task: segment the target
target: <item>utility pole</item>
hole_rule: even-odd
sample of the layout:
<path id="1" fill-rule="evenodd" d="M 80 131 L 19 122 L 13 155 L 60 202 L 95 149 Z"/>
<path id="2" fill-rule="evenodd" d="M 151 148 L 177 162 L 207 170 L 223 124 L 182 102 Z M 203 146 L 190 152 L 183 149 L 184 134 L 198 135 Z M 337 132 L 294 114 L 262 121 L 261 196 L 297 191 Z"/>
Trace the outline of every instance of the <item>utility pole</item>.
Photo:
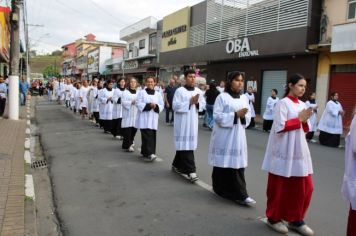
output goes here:
<path id="1" fill-rule="evenodd" d="M 19 120 L 19 65 L 20 43 L 19 35 L 20 23 L 20 19 L 19 0 L 12 0 L 12 9 L 10 22 L 11 24 L 10 52 L 10 65 L 9 88 L 9 120 Z"/>

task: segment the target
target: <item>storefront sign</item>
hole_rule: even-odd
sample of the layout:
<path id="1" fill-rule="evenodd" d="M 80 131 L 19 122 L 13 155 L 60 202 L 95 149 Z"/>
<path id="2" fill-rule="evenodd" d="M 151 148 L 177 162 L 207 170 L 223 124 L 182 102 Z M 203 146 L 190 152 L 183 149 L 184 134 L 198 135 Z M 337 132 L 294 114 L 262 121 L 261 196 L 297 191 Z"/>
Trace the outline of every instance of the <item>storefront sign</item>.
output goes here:
<path id="1" fill-rule="evenodd" d="M 138 67 L 138 61 L 136 60 L 132 61 L 125 61 L 124 64 L 123 69 L 137 69 Z"/>
<path id="2" fill-rule="evenodd" d="M 88 73 L 95 73 L 99 72 L 99 49 L 95 50 L 88 53 L 87 65 Z"/>
<path id="3" fill-rule="evenodd" d="M 237 53 L 240 58 L 245 57 L 256 56 L 260 55 L 259 54 L 258 50 L 251 50 L 248 38 L 245 38 L 241 39 L 229 40 L 226 45 L 226 52 L 230 54 Z"/>
<path id="4" fill-rule="evenodd" d="M 181 25 L 183 26 L 176 27 L 176 28 L 165 31 L 162 35 L 162 38 L 165 38 L 170 37 L 174 35 L 176 35 L 180 33 L 188 31 L 187 30 L 187 25 Z"/>

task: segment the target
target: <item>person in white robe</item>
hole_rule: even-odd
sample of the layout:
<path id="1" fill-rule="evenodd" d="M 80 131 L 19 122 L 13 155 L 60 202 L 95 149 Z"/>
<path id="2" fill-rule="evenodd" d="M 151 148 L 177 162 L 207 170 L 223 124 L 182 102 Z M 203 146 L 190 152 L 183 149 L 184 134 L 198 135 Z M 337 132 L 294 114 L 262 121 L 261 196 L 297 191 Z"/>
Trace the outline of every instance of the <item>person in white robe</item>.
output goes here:
<path id="1" fill-rule="evenodd" d="M 341 190 L 343 198 L 350 204 L 349 216 L 348 217 L 347 236 L 351 236 L 356 235 L 356 110 L 355 108 L 352 121 L 350 126 L 350 130 L 345 140 L 346 145 L 345 146 L 345 171 L 343 179 L 342 188 Z"/>
<path id="2" fill-rule="evenodd" d="M 103 128 L 104 126 L 104 121 L 100 118 L 103 116 L 104 110 L 104 104 L 101 103 L 101 98 L 103 94 L 106 84 L 105 82 L 101 80 L 98 85 L 98 93 L 97 97 L 98 95 L 99 107 L 99 128 Z"/>
<path id="3" fill-rule="evenodd" d="M 125 90 L 122 96 L 122 132 L 123 136 L 122 149 L 123 149 L 129 152 L 134 152 L 134 139 L 137 132 L 137 128 L 135 126 L 138 109 L 137 108 L 137 81 L 134 77 L 129 80 L 129 89 Z"/>
<path id="4" fill-rule="evenodd" d="M 312 110 L 312 115 L 309 120 L 311 125 L 311 127 L 310 131 L 306 134 L 306 138 L 308 142 L 317 142 L 313 139 L 314 135 L 314 131 L 315 133 L 317 130 L 317 118 L 318 106 L 315 100 L 316 96 L 315 92 L 313 92 L 309 97 L 308 101 L 306 101 L 306 104 L 307 108 L 311 108 Z"/>
<path id="5" fill-rule="evenodd" d="M 66 106 L 67 108 L 71 108 L 71 103 L 70 105 L 71 99 L 71 93 L 73 86 L 71 81 L 72 80 L 68 78 L 67 81 L 67 83 L 65 91 L 65 100 Z"/>
<path id="6" fill-rule="evenodd" d="M 247 192 L 244 172 L 248 162 L 247 149 L 247 145 L 245 129 L 249 124 L 251 119 L 251 110 L 249 105 L 249 101 L 246 95 L 240 95 L 244 85 L 244 74 L 240 72 L 236 71 L 230 73 L 225 84 L 225 91 L 217 97 L 214 106 L 213 114 L 215 123 L 211 137 L 208 154 L 209 164 L 213 167 L 212 180 L 214 193 L 222 197 L 231 200 L 239 204 L 245 205 L 256 204 L 255 200 L 250 197 Z"/>
<path id="7" fill-rule="evenodd" d="M 181 174 L 188 179 L 193 182 L 198 180 L 198 177 L 196 173 L 196 168 L 194 156 L 194 150 L 196 150 L 198 141 L 198 112 L 203 110 L 205 106 L 205 100 L 200 89 L 195 87 L 195 70 L 188 70 L 184 72 L 185 86 L 177 89 L 174 95 L 172 107 L 174 112 L 174 141 L 176 152 L 172 165 L 172 170 L 177 173 Z"/>
<path id="8" fill-rule="evenodd" d="M 113 84 L 111 80 L 110 80 L 106 82 L 106 86 L 101 93 L 100 100 L 102 107 L 102 113 L 100 113 L 100 119 L 102 120 L 104 131 L 104 133 L 111 133 L 112 122 L 113 104 L 114 103 L 113 96 L 114 92 L 112 88 Z"/>
<path id="9" fill-rule="evenodd" d="M 75 94 L 74 93 L 76 107 L 76 111 L 79 112 L 80 115 L 82 112 L 80 104 L 81 104 L 80 96 L 80 92 L 81 86 L 82 88 L 81 82 L 77 82 Z"/>
<path id="10" fill-rule="evenodd" d="M 60 97 L 61 104 L 62 104 L 64 100 L 65 103 L 66 94 L 67 86 L 67 79 L 65 78 L 61 80 L 63 81 L 62 82 L 60 88 L 60 93 L 59 97 Z"/>
<path id="11" fill-rule="evenodd" d="M 125 79 L 126 78 L 122 77 L 118 79 L 118 86 L 115 90 L 114 88 L 113 101 L 114 99 L 113 112 L 112 130 L 111 132 L 114 137 L 115 138 L 119 138 L 117 139 L 121 140 L 123 139 L 122 130 L 121 132 L 122 116 L 122 97 L 125 90 Z"/>
<path id="12" fill-rule="evenodd" d="M 313 189 L 313 183 L 312 178 L 313 170 L 311 157 L 307 141 L 305 135 L 310 129 L 310 124 L 309 119 L 312 114 L 312 109 L 307 107 L 304 102 L 300 101 L 298 98 L 304 95 L 307 83 L 304 77 L 298 73 L 288 78 L 286 92 L 283 99 L 276 104 L 274 120 L 270 134 L 262 166 L 262 169 L 268 172 L 267 195 L 267 207 L 266 211 L 267 221 L 267 225 L 277 232 L 286 234 L 290 228 L 305 236 L 310 236 L 315 235 L 313 231 L 304 221 L 305 216 L 311 200 Z"/>
<path id="13" fill-rule="evenodd" d="M 255 126 L 255 119 L 256 115 L 254 107 L 255 99 L 254 91 L 251 85 L 247 88 L 247 92 L 245 94 L 249 100 L 249 104 L 251 113 L 251 121 L 249 125 L 248 124 L 247 129 L 256 127 Z"/>
<path id="14" fill-rule="evenodd" d="M 75 95 L 77 88 L 76 89 L 77 83 L 75 82 L 73 82 L 73 86 L 71 87 L 70 94 L 70 102 L 71 108 L 75 114 L 77 112 L 76 109 Z"/>
<path id="15" fill-rule="evenodd" d="M 145 79 L 146 89 L 140 91 L 137 96 L 137 106 L 138 110 L 136 122 L 136 128 L 140 130 L 142 143 L 141 147 L 141 151 L 142 157 L 146 160 L 152 161 L 157 158 L 156 153 L 156 136 L 158 125 L 159 114 L 164 108 L 164 103 L 163 98 L 161 93 L 154 90 L 155 79 L 153 77 L 149 77 Z"/>
<path id="16" fill-rule="evenodd" d="M 84 119 L 88 114 L 88 93 L 90 89 L 89 85 L 87 80 L 84 80 L 83 83 L 83 85 L 80 90 L 80 105 L 82 112 L 82 118 Z"/>
<path id="17" fill-rule="evenodd" d="M 99 123 L 99 104 L 100 102 L 98 96 L 98 79 L 94 79 L 92 83 L 91 88 L 89 92 L 89 108 L 90 106 L 89 112 L 91 112 L 93 121 L 96 125 L 96 127 Z"/>
<path id="18" fill-rule="evenodd" d="M 57 101 L 57 96 L 58 92 L 59 82 L 57 78 L 53 78 L 53 88 L 52 97 L 52 101 Z"/>
<path id="19" fill-rule="evenodd" d="M 276 89 L 272 89 L 271 91 L 271 95 L 268 99 L 266 104 L 266 108 L 263 115 L 263 120 L 264 118 L 263 125 L 263 130 L 267 132 L 269 132 L 271 129 L 273 122 L 275 107 L 280 98 L 277 97 L 278 93 L 278 90 Z"/>
<path id="20" fill-rule="evenodd" d="M 331 147 L 339 147 L 341 134 L 343 133 L 343 126 L 342 119 L 345 114 L 344 110 L 343 110 L 342 106 L 338 100 L 339 95 L 334 91 L 331 95 L 331 100 L 328 102 L 320 120 L 318 128 L 320 131 L 319 138 L 320 144 Z"/>

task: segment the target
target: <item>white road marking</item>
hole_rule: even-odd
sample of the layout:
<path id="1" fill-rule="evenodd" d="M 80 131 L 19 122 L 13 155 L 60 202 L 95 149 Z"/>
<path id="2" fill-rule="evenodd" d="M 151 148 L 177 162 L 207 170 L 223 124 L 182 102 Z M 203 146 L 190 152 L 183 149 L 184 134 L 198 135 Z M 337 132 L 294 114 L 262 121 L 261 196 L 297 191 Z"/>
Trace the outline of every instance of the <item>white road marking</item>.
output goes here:
<path id="1" fill-rule="evenodd" d="M 31 156 L 29 151 L 27 149 L 24 154 L 24 159 L 26 163 L 27 164 L 31 164 Z"/>
<path id="2" fill-rule="evenodd" d="M 30 149 L 30 139 L 28 138 L 25 139 L 25 145 L 24 143 L 25 149 Z"/>
<path id="3" fill-rule="evenodd" d="M 32 175 L 25 175 L 26 179 L 25 177 L 25 193 L 26 197 L 29 197 L 33 199 L 34 201 L 35 199 L 35 195 L 33 179 Z"/>
<path id="4" fill-rule="evenodd" d="M 25 130 L 26 134 L 30 134 L 31 133 L 30 128 L 26 128 L 26 132 Z"/>
<path id="5" fill-rule="evenodd" d="M 208 184 L 200 180 L 197 180 L 195 183 L 199 186 L 208 191 L 213 193 L 213 191 L 212 186 L 211 186 Z"/>

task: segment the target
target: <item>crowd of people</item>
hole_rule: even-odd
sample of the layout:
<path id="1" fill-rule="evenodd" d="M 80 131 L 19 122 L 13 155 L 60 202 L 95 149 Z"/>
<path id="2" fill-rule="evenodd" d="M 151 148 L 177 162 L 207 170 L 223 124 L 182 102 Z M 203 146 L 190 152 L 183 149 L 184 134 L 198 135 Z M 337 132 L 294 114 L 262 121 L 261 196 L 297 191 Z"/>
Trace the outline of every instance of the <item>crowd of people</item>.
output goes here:
<path id="1" fill-rule="evenodd" d="M 165 89 L 158 85 L 154 76 L 148 76 L 144 81 L 144 85 L 140 86 L 135 78 L 121 78 L 114 83 L 110 80 L 106 81 L 95 79 L 89 84 L 87 80 L 73 82 L 67 78 L 48 84 L 49 100 L 52 101 L 54 95 L 59 102 L 64 104 L 75 113 L 79 113 L 83 119 L 88 118 L 105 132 L 122 141 L 122 149 L 128 152 L 135 152 L 135 136 L 139 128 L 141 136 L 141 155 L 143 160 L 152 162 L 157 158 L 156 147 L 159 113 L 166 109 L 166 123 L 173 126 L 173 140 L 175 148 L 175 155 L 172 165 L 172 171 L 192 182 L 199 180 L 196 170 L 194 153 L 198 145 L 198 133 L 199 117 L 205 109 L 204 124 L 212 130 L 208 154 L 208 162 L 213 167 L 212 178 L 212 186 L 215 193 L 220 196 L 242 205 L 252 205 L 257 202 L 248 194 L 245 176 L 248 161 L 246 129 L 255 125 L 254 118 L 256 116 L 253 105 L 255 101 L 253 88 L 249 86 L 244 94 L 244 74 L 240 72 L 230 72 L 225 81 L 218 86 L 215 81 L 211 81 L 206 92 L 196 86 L 195 71 L 187 70 L 184 74 L 184 83 L 176 86 L 177 78 L 173 77 Z M 264 120 L 263 129 L 270 132 L 263 162 L 262 169 L 268 173 L 266 214 L 267 218 L 267 225 L 277 232 L 285 234 L 291 229 L 303 235 L 314 235 L 314 231 L 304 221 L 313 193 L 313 173 L 312 158 L 309 150 L 308 141 L 312 140 L 317 127 L 321 132 L 319 137 L 321 145 L 338 146 L 342 129 L 342 117 L 344 113 L 338 99 L 338 94 L 333 92 L 318 126 L 317 119 L 318 106 L 315 102 L 315 93 L 311 94 L 307 102 L 300 101 L 306 90 L 306 80 L 302 75 L 296 74 L 288 78 L 283 98 L 279 99 L 277 89 L 272 90 L 263 115 Z M 351 203 L 348 226 L 348 235 L 356 235 L 356 120 L 355 115 L 349 133 L 346 138 L 346 167 L 342 191 L 344 197 Z"/>

